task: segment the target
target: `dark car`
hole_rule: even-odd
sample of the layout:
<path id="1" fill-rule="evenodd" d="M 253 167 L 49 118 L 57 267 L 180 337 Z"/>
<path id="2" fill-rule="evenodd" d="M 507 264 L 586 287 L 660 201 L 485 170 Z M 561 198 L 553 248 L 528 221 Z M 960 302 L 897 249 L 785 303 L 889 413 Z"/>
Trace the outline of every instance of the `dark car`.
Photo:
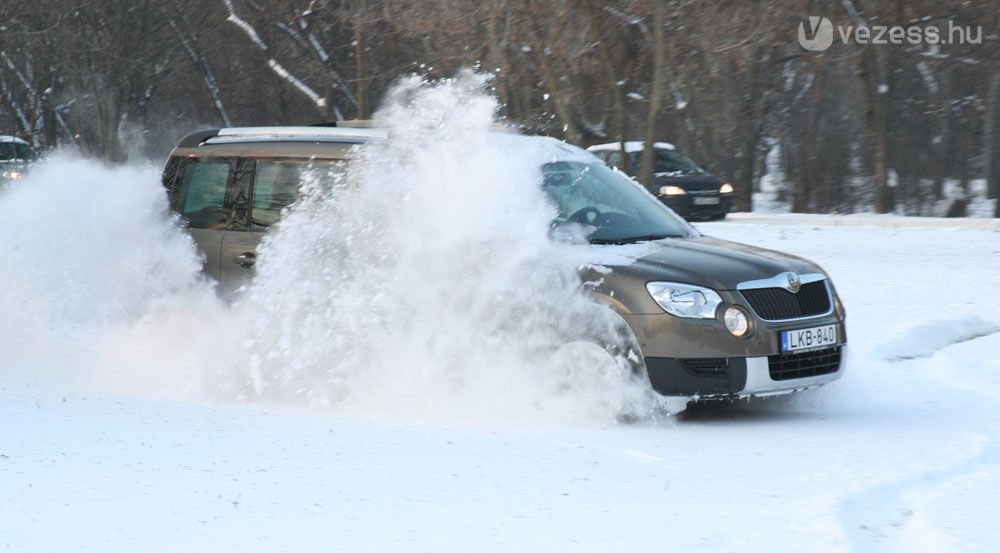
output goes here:
<path id="1" fill-rule="evenodd" d="M 673 210 L 687 219 L 724 219 L 731 208 L 734 188 L 731 184 L 712 174 L 682 154 L 674 145 L 657 141 L 654 145 L 654 185 L 651 191 Z M 588 150 L 608 164 L 624 171 L 635 178 L 645 143 L 638 141 L 628 141 L 623 144 L 630 163 L 625 164 L 622 152 L 622 143 L 618 142 L 591 146 Z"/>
<path id="2" fill-rule="evenodd" d="M 0 185 L 9 183 L 21 179 L 30 165 L 36 158 L 36 154 L 27 141 L 13 136 L 0 136 Z"/>
<path id="3" fill-rule="evenodd" d="M 647 375 L 653 389 L 666 396 L 722 398 L 786 393 L 825 384 L 841 376 L 846 338 L 844 311 L 827 274 L 815 264 L 798 257 L 703 236 L 633 180 L 611 168 L 590 153 L 551 138 L 496 134 L 499 147 L 525 146 L 535 153 L 542 173 L 542 187 L 553 208 L 552 236 L 576 244 L 583 263 L 582 278 L 592 284 L 593 300 L 608 306 L 627 324 L 629 342 L 637 349 L 634 371 Z M 205 257 L 205 272 L 219 281 L 222 295 L 229 295 L 252 277 L 257 247 L 265 233 L 297 196 L 302 170 L 342 174 L 359 144 L 388 138 L 379 129 L 280 127 L 209 130 L 188 135 L 172 152 L 162 177 L 173 209 L 188 221 L 189 230 Z"/>

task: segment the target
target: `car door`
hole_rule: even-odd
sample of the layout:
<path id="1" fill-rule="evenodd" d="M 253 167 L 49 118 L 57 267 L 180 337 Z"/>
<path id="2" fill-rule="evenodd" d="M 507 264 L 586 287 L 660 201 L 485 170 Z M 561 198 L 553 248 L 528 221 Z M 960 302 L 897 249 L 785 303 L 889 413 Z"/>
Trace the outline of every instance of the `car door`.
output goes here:
<path id="1" fill-rule="evenodd" d="M 233 216 L 233 204 L 230 191 L 236 167 L 235 159 L 216 157 L 192 157 L 178 160 L 174 181 L 170 187 L 170 201 L 172 209 L 186 220 L 189 233 L 194 240 L 198 249 L 205 257 L 204 271 L 208 275 L 219 280 L 221 273 L 220 250 L 223 238 L 229 227 L 237 223 Z"/>
<path id="2" fill-rule="evenodd" d="M 221 293 L 232 295 L 249 282 L 253 275 L 258 254 L 257 249 L 266 232 L 279 222 L 285 209 L 296 201 L 304 181 L 322 182 L 326 186 L 338 186 L 344 183 L 347 163 L 343 160 L 301 159 L 274 159 L 245 160 L 246 166 L 241 164 L 238 168 L 234 189 L 235 198 L 241 198 L 248 189 L 249 195 L 246 227 L 232 228 L 226 232 L 221 245 Z"/>

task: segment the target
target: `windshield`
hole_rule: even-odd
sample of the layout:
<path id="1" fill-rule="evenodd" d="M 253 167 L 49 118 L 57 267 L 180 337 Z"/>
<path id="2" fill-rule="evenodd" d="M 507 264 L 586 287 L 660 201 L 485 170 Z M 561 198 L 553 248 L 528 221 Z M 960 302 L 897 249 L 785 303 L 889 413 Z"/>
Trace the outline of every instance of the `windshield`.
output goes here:
<path id="1" fill-rule="evenodd" d="M 31 152 L 30 147 L 26 144 L 15 142 L 0 142 L 0 161 L 15 160 L 26 160 L 30 159 Z"/>
<path id="2" fill-rule="evenodd" d="M 654 167 L 653 172 L 658 174 L 663 173 L 670 175 L 692 175 L 703 174 L 704 170 L 691 160 L 676 150 L 658 148 L 654 150 Z M 641 152 L 633 152 L 629 154 L 632 167 L 639 167 L 640 162 Z"/>
<path id="3" fill-rule="evenodd" d="M 543 165 L 543 189 L 559 211 L 553 226 L 557 228 L 580 228 L 591 243 L 624 243 L 673 237 L 690 237 L 695 233 L 685 222 L 629 178 L 599 162 L 559 161 Z"/>

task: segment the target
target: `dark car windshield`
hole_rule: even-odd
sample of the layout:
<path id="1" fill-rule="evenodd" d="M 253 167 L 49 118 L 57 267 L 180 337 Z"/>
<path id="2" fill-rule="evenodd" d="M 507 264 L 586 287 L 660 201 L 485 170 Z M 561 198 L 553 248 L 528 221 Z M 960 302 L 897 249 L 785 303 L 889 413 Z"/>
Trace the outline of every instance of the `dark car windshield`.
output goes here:
<path id="1" fill-rule="evenodd" d="M 654 173 L 665 173 L 671 175 L 692 175 L 703 174 L 704 170 L 691 160 L 676 150 L 661 148 L 656 148 L 654 151 Z M 629 154 L 632 167 L 639 167 L 641 158 L 641 152 L 632 152 Z"/>
<path id="2" fill-rule="evenodd" d="M 674 237 L 690 237 L 695 233 L 685 222 L 629 178 L 599 162 L 587 163 L 576 161 L 558 161 L 543 165 L 543 189 L 556 206 L 558 214 L 554 227 L 580 227 L 591 243 L 623 243 Z"/>
<path id="3" fill-rule="evenodd" d="M 0 142 L 0 160 L 6 161 L 9 160 L 28 160 L 33 157 L 30 147 L 26 144 L 18 142 Z"/>

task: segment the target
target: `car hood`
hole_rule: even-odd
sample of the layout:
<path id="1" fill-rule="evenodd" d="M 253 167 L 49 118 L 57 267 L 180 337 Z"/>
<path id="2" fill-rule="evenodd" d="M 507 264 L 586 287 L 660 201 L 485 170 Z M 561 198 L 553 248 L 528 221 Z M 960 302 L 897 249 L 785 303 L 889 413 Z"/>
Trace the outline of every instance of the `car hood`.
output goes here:
<path id="1" fill-rule="evenodd" d="M 791 271 L 799 274 L 824 273 L 817 265 L 796 256 L 743 244 L 703 236 L 694 238 L 668 239 L 624 246 L 603 246 L 597 251 L 605 253 L 605 261 L 597 260 L 598 264 L 608 267 L 617 273 L 630 273 L 636 278 L 648 281 L 670 281 L 700 285 L 719 290 L 735 290 L 738 284 L 746 281 L 770 278 L 782 273 Z M 613 248 L 622 248 L 619 252 Z"/>

